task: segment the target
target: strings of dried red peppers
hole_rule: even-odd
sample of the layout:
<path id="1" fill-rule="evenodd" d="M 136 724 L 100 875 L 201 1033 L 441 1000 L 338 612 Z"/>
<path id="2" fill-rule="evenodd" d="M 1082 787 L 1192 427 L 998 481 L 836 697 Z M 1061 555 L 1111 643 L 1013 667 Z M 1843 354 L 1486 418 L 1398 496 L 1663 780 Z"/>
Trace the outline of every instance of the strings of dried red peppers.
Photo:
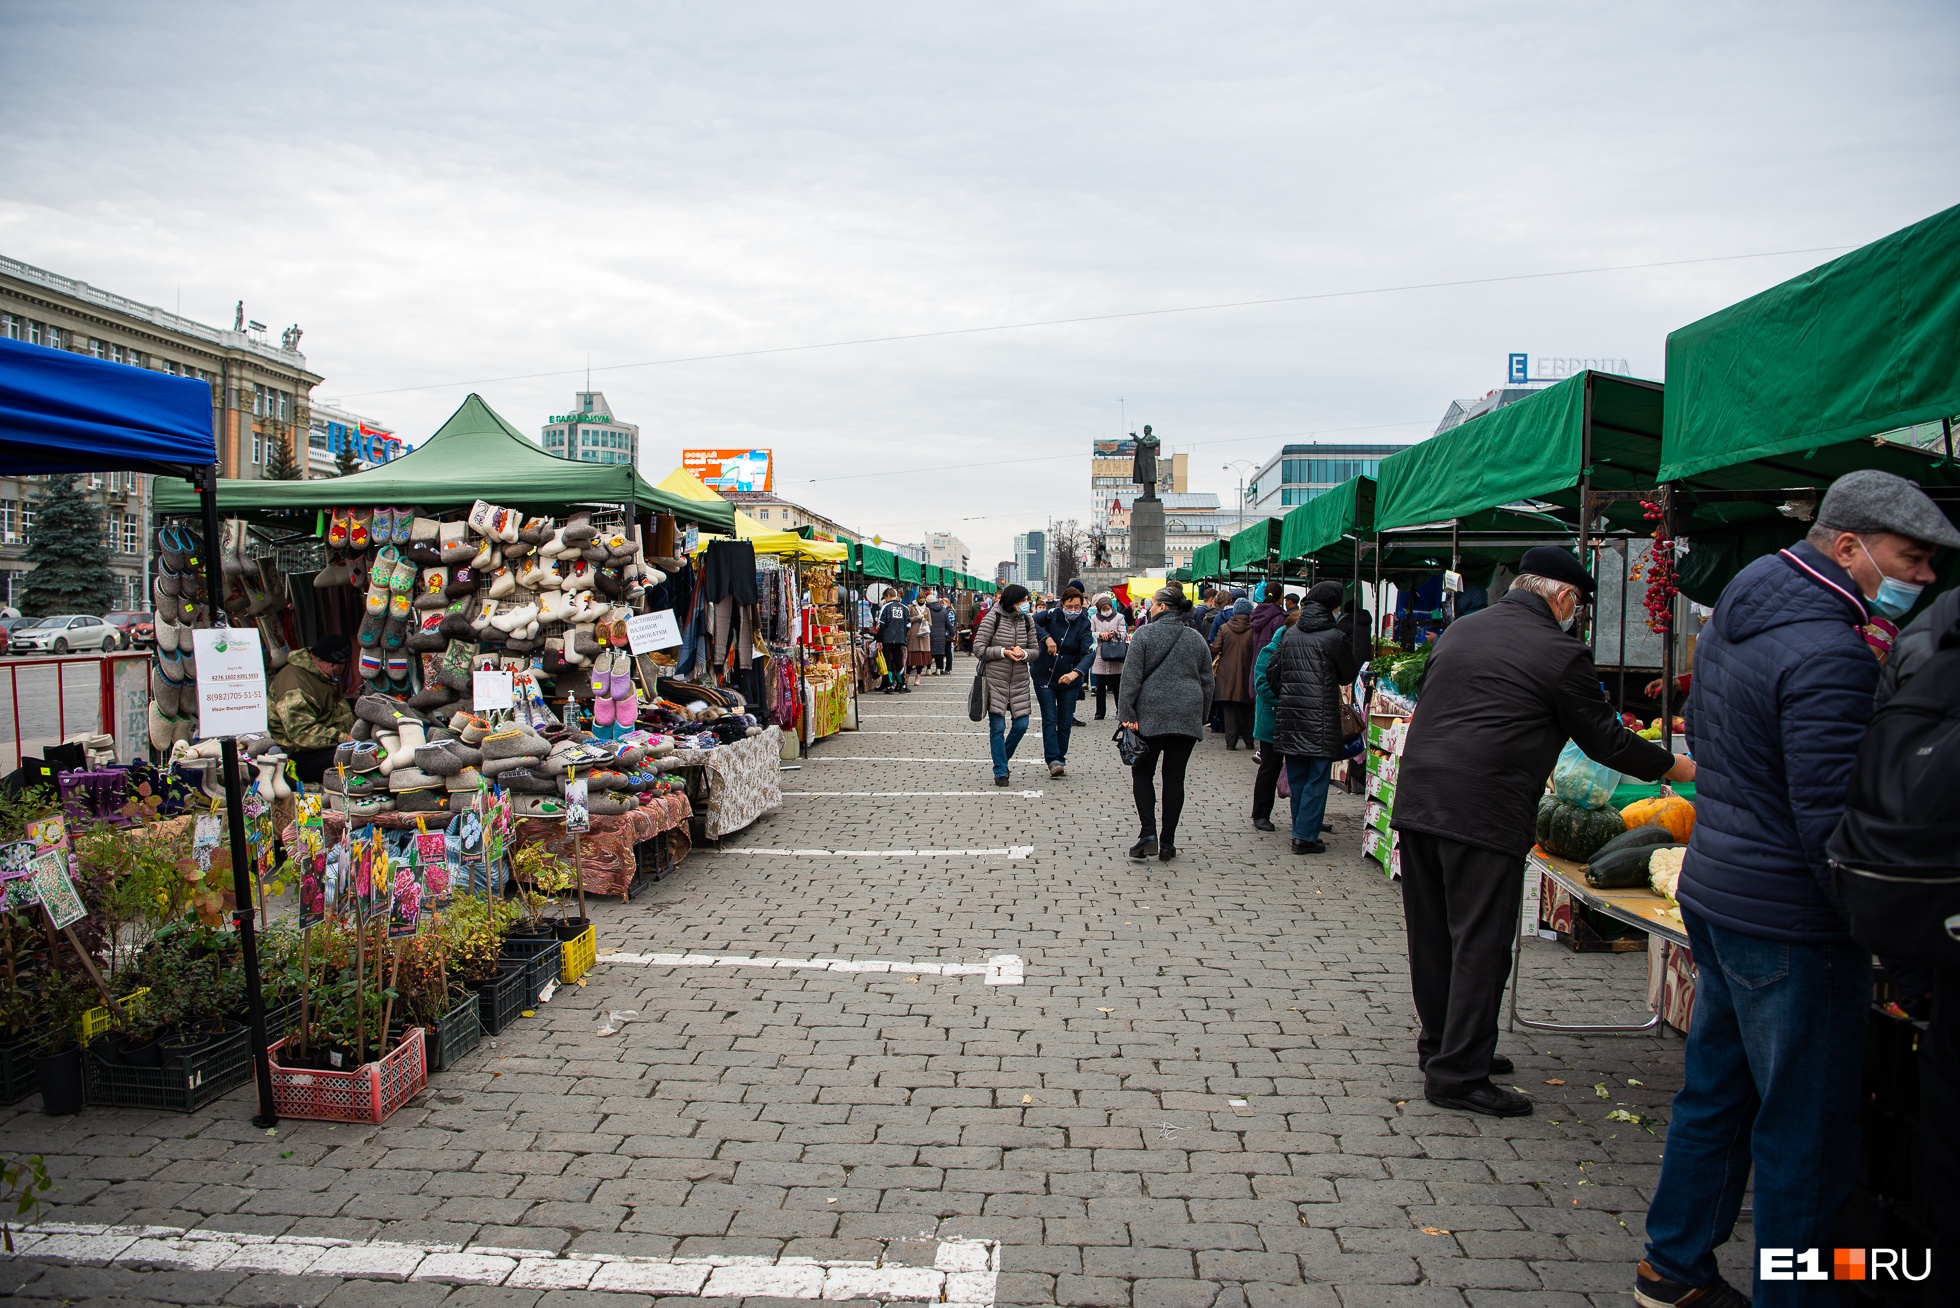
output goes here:
<path id="1" fill-rule="evenodd" d="M 1643 571 L 1647 584 L 1643 602 L 1647 613 L 1646 623 L 1652 631 L 1664 635 L 1671 632 L 1675 600 L 1679 593 L 1674 562 L 1674 542 L 1666 535 L 1665 514 L 1661 500 L 1642 500 L 1644 518 L 1656 524 L 1652 533 L 1652 543 Z"/>

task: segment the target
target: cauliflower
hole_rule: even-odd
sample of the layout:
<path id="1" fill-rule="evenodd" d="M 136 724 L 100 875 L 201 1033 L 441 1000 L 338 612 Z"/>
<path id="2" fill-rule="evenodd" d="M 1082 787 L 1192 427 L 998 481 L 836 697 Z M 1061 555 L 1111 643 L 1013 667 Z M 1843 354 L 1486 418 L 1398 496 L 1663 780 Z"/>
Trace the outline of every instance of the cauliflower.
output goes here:
<path id="1" fill-rule="evenodd" d="M 1653 889 L 1671 904 L 1676 903 L 1676 890 L 1686 850 L 1686 846 L 1661 847 L 1654 851 L 1649 860 L 1650 881 Z"/>

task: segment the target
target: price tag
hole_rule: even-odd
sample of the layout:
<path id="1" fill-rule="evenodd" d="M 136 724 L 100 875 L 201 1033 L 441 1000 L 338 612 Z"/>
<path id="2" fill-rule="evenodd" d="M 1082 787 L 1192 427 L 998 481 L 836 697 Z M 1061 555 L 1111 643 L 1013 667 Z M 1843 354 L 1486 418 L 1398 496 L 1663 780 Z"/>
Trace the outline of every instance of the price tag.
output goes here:
<path id="1" fill-rule="evenodd" d="M 657 650 L 678 647 L 683 641 L 672 610 L 659 610 L 651 613 L 631 616 L 626 622 L 630 653 L 636 656 Z"/>
<path id="2" fill-rule="evenodd" d="M 1464 589 L 1463 580 L 1460 574 L 1453 571 L 1445 571 L 1443 575 L 1443 590 L 1452 593 L 1462 593 Z"/>
<path id="3" fill-rule="evenodd" d="M 198 674 L 199 735 L 208 738 L 267 733 L 267 690 L 260 634 L 255 628 L 198 629 L 192 633 Z"/>
<path id="4" fill-rule="evenodd" d="M 512 709 L 514 705 L 512 672 L 505 670 L 478 670 L 473 673 L 472 684 L 473 698 L 475 711 L 480 712 Z"/>

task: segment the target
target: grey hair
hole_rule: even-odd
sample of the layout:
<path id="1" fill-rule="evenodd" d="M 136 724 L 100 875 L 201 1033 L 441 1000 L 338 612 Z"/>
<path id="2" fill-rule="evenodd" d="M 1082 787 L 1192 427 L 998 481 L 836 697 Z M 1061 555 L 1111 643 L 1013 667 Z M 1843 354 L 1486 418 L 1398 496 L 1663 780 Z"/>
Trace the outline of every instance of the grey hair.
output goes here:
<path id="1" fill-rule="evenodd" d="M 1536 574 L 1523 574 L 1516 577 L 1511 584 L 1514 589 L 1521 589 L 1545 599 L 1549 603 L 1556 603 L 1569 593 L 1577 600 L 1578 588 L 1572 584 Z"/>
<path id="2" fill-rule="evenodd" d="M 1812 525 L 1805 535 L 1806 542 L 1828 555 L 1834 547 L 1837 537 L 1844 533 L 1845 529 L 1826 526 L 1820 522 Z"/>

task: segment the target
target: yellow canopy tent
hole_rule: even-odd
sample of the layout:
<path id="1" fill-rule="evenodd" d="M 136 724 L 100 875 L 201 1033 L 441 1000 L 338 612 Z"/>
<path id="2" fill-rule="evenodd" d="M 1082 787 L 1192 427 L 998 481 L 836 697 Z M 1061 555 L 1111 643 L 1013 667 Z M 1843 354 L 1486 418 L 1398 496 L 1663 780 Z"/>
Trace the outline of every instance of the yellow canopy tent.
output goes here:
<path id="1" fill-rule="evenodd" d="M 658 489 L 683 498 L 699 502 L 726 502 L 723 497 L 704 485 L 695 475 L 684 468 L 677 468 L 658 485 Z M 770 529 L 736 507 L 734 515 L 737 536 L 744 539 L 771 534 Z"/>

